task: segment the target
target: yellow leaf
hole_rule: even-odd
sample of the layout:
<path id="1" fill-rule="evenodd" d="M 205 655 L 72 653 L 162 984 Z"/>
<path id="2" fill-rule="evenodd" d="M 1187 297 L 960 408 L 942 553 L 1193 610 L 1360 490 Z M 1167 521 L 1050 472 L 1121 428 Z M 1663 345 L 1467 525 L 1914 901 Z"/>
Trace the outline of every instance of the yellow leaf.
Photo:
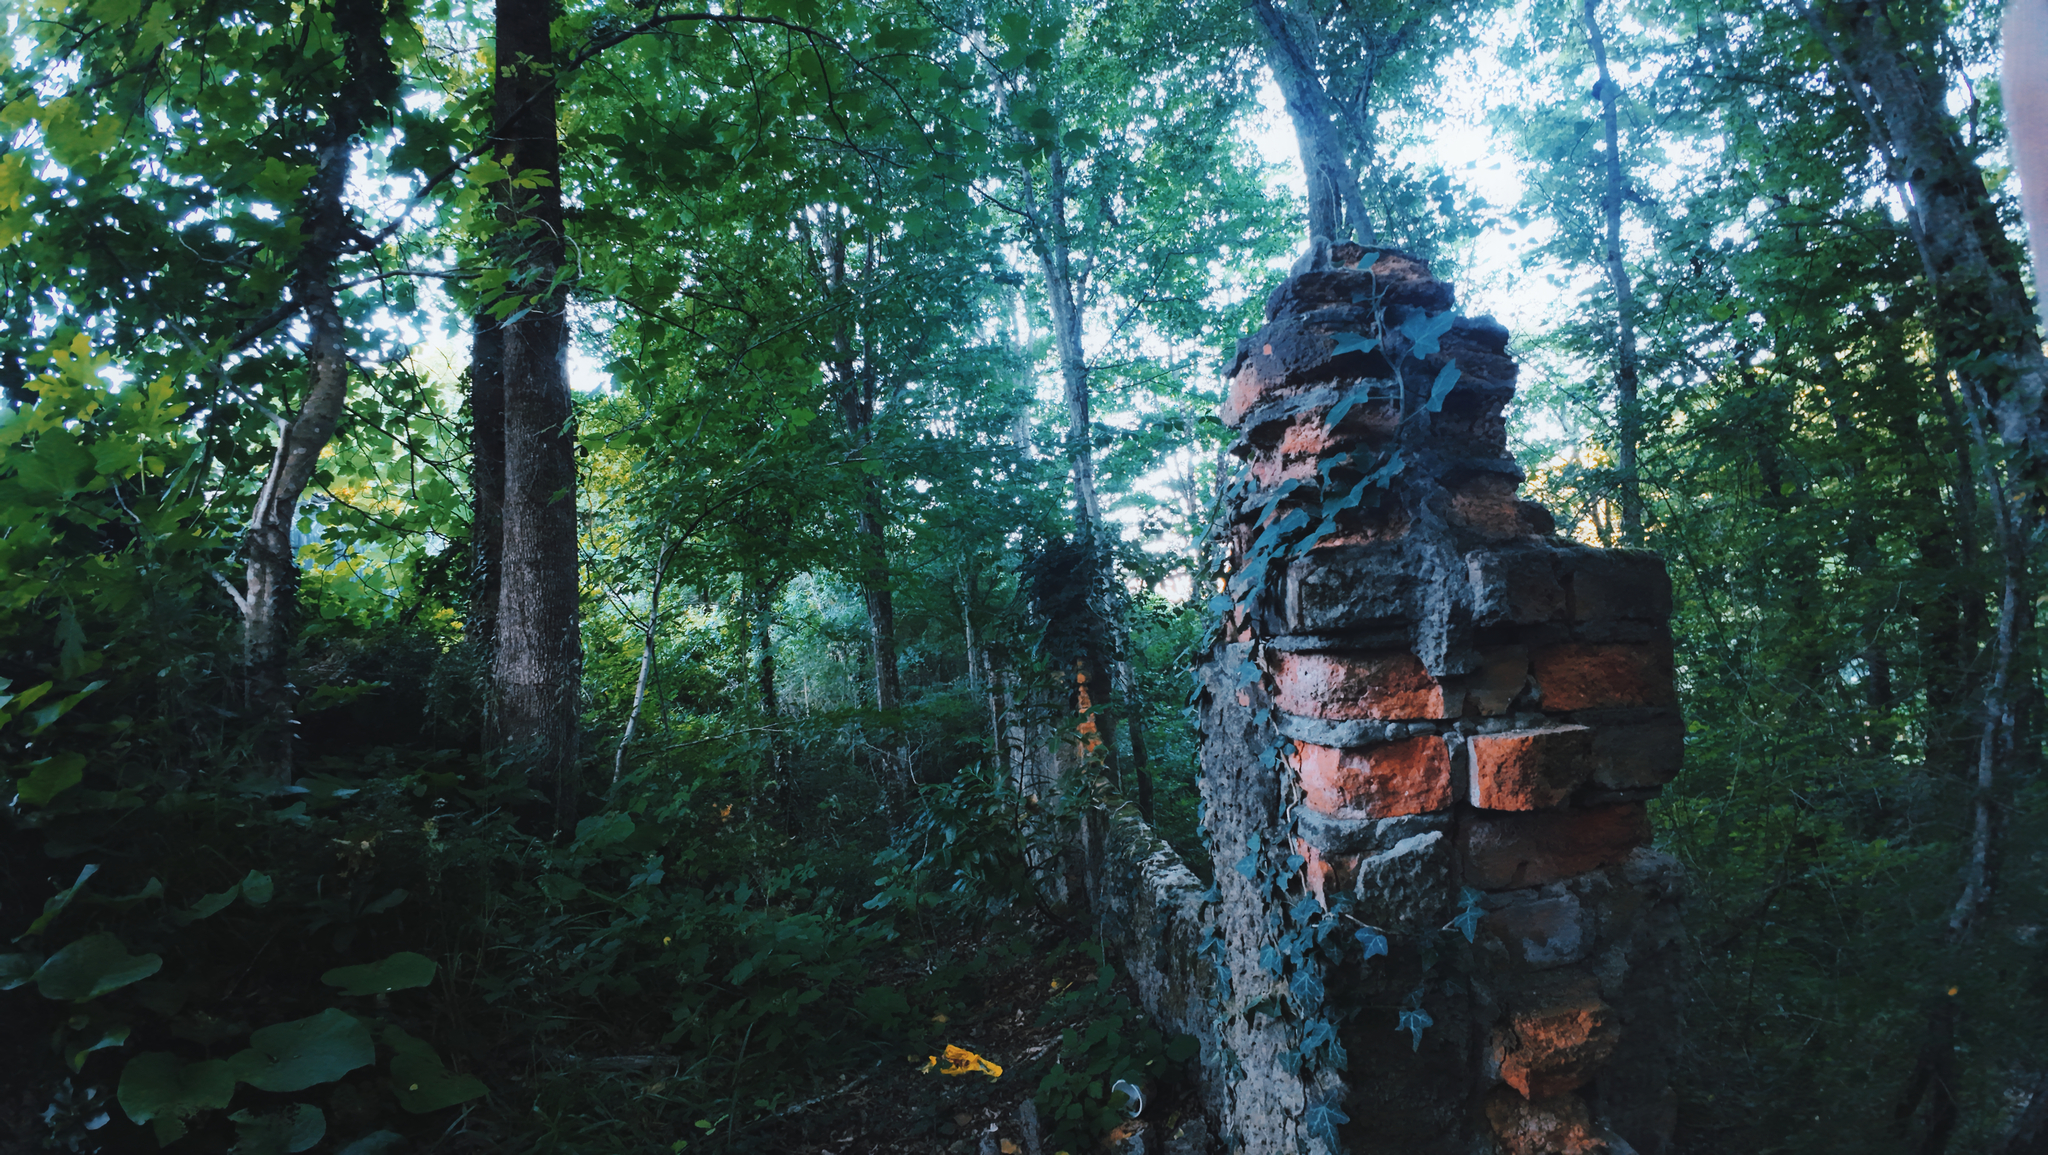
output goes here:
<path id="1" fill-rule="evenodd" d="M 957 1076 L 980 1072 L 994 1079 L 1001 1076 L 1003 1068 L 966 1049 L 950 1044 L 944 1050 L 944 1065 L 939 1067 L 939 1073 L 951 1076 Z"/>

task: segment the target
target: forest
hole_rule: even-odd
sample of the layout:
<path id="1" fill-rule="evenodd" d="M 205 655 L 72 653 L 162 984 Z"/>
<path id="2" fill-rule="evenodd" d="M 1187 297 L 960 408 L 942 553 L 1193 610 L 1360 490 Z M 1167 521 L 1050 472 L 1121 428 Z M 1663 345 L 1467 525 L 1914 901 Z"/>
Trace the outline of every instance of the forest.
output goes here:
<path id="1" fill-rule="evenodd" d="M 1127 807 L 1217 893 L 1199 686 L 1247 567 L 1221 512 L 1246 475 L 1225 377 L 1290 271 L 1326 267 L 1333 246 L 1418 260 L 1511 335 L 1507 446 L 1561 541 L 1664 559 L 1685 761 L 1647 815 L 1687 881 L 1668 1152 L 2048 1153 L 2048 713 L 2041 660 L 2048 377 L 2005 112 L 1995 0 L 74 0 L 7 0 L 0 15 L 0 743 L 0 1152 L 1206 1153 L 1195 1039 L 1155 1023 L 1059 862 L 1061 830 Z M 1426 999 L 1347 1026 L 1396 1041 L 1346 1077 L 1425 1051 Z M 1378 1151 L 1371 1116 L 1332 1103 L 1316 1151 Z M 1019 768 L 1061 750 L 1057 787 L 1029 789 Z"/>

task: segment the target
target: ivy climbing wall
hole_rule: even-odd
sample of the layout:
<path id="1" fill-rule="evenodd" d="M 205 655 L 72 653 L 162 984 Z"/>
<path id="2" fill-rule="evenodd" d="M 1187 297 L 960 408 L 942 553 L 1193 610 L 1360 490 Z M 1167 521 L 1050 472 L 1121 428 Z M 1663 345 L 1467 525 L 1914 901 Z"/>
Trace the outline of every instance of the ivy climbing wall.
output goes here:
<path id="1" fill-rule="evenodd" d="M 1098 922 L 1122 949 L 1158 1014 L 1202 1037 L 1207 1094 L 1228 1149 L 1254 1155 L 1298 1151 L 1506 1153 L 1665 1152 L 1673 1124 L 1669 1068 L 1678 1040 L 1681 879 L 1675 861 L 1651 848 L 1646 803 L 1679 768 L 1684 732 L 1673 687 L 1669 584 L 1661 561 L 1645 552 L 1589 548 L 1557 537 L 1549 514 L 1515 495 L 1521 472 L 1507 451 L 1502 412 L 1516 380 L 1501 325 L 1457 314 L 1451 290 L 1411 256 L 1338 245 L 1330 266 L 1294 275 L 1269 298 L 1266 325 L 1240 348 L 1223 414 L 1248 468 L 1227 497 L 1227 558 L 1213 657 L 1203 671 L 1205 825 L 1218 865 L 1216 886 L 1201 894 L 1127 816 L 1098 817 L 1083 839 Z"/>

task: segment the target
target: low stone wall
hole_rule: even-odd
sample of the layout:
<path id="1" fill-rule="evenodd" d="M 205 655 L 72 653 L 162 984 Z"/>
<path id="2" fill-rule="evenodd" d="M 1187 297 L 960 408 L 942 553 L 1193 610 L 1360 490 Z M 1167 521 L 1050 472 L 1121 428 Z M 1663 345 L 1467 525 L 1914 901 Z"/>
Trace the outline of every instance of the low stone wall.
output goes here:
<path id="1" fill-rule="evenodd" d="M 1338 245 L 1335 265 L 1291 277 L 1268 301 L 1268 325 L 1242 345 L 1223 414 L 1249 467 L 1228 498 L 1231 610 L 1203 676 L 1203 790 L 1218 882 L 1210 894 L 1135 816 L 1119 810 L 1087 816 L 1078 853 L 1095 922 L 1164 1026 L 1201 1038 L 1206 1099 L 1231 1151 L 1478 1152 L 1529 1155 L 1667 1151 L 1674 1117 L 1667 1069 L 1678 1042 L 1680 877 L 1674 861 L 1650 848 L 1646 802 L 1679 769 L 1684 732 L 1673 687 L 1669 585 L 1660 561 L 1648 553 L 1594 549 L 1555 537 L 1548 513 L 1514 496 L 1521 473 L 1507 452 L 1501 410 L 1514 391 L 1506 331 L 1489 319 L 1456 316 L 1451 291 L 1414 258 Z"/>

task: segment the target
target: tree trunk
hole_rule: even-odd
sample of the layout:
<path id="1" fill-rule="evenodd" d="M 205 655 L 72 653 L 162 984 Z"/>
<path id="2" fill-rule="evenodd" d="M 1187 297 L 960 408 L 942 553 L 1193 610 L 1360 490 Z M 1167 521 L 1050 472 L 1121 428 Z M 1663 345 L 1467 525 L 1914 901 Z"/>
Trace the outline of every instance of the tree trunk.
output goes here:
<path id="1" fill-rule="evenodd" d="M 472 516 L 471 529 L 472 570 L 469 606 L 464 625 L 466 636 L 487 671 L 496 651 L 498 603 L 501 595 L 503 554 L 503 511 L 505 475 L 503 336 L 494 318 L 481 311 L 476 318 L 470 379 Z M 486 701 L 487 729 L 492 735 L 487 744 L 495 744 L 495 706 Z"/>
<path id="2" fill-rule="evenodd" d="M 1622 543 L 1638 549 L 1644 545 L 1643 513 L 1637 456 L 1640 442 L 1639 371 L 1632 286 L 1623 257 L 1622 235 L 1624 184 L 1618 125 L 1618 90 L 1609 72 L 1603 35 L 1597 17 L 1598 0 L 1585 0 L 1584 19 L 1596 65 L 1606 147 L 1604 208 L 1606 237 L 1605 266 L 1616 301 L 1615 393 L 1619 431 L 1617 459 L 1620 474 Z"/>
<path id="3" fill-rule="evenodd" d="M 1295 131 L 1308 188 L 1309 237 L 1338 242 L 1356 233 L 1359 243 L 1369 246 L 1377 244 L 1376 233 L 1363 207 L 1358 179 L 1334 118 L 1337 112 L 1317 72 L 1312 45 L 1290 21 L 1289 15 L 1271 0 L 1253 0 L 1252 8 L 1267 44 L 1266 58 L 1284 98 Z"/>
<path id="4" fill-rule="evenodd" d="M 1033 246 L 1045 280 L 1068 417 L 1066 444 L 1075 491 L 1074 516 L 1077 534 L 1082 540 L 1091 540 L 1101 515 L 1093 465 L 1089 370 L 1083 353 L 1080 290 L 1074 270 L 1066 213 L 1067 185 L 1064 149 L 1055 147 L 1049 151 L 1047 188 L 1042 209 L 1037 205 L 1035 191 L 1027 179 L 1024 190 L 1033 233 Z"/>
<path id="5" fill-rule="evenodd" d="M 315 171 L 309 186 L 306 237 L 292 289 L 308 327 L 309 388 L 295 416 L 281 423 L 280 440 L 242 540 L 246 588 L 231 591 L 243 616 L 243 668 L 245 707 L 258 725 L 257 755 L 282 782 L 291 779 L 293 706 L 288 667 L 298 576 L 290 536 L 300 499 L 338 425 L 345 403 L 349 366 L 345 329 L 334 287 L 336 265 L 357 234 L 345 200 L 353 148 L 365 124 L 396 91 L 396 77 L 382 37 L 384 10 L 380 0 L 340 0 L 334 10 L 335 27 L 342 34 L 350 73 L 315 140 Z"/>
<path id="6" fill-rule="evenodd" d="M 540 0 L 499 0 L 496 10 L 496 134 L 511 157 L 510 171 L 538 171 L 547 181 L 539 188 L 505 190 L 511 215 L 501 259 L 517 270 L 523 309 L 502 326 L 504 449 L 503 551 L 492 677 L 501 750 L 528 768 L 534 784 L 550 802 L 556 830 L 573 827 L 577 809 L 577 728 L 581 666 L 573 412 L 566 371 L 568 335 L 564 296 L 556 282 L 565 255 L 550 24 L 552 7 Z"/>
<path id="7" fill-rule="evenodd" d="M 612 782 L 615 787 L 622 776 L 625 754 L 636 733 L 652 672 L 656 663 L 660 605 L 671 545 L 665 539 L 657 560 L 651 587 L 648 614 L 643 636 L 643 645 L 634 694 L 628 716 L 615 752 Z"/>
<path id="8" fill-rule="evenodd" d="M 2001 96 L 2005 110 L 2010 149 L 2020 182 L 2023 210 L 2028 224 L 2037 295 L 2048 301 L 2048 231 L 2048 0 L 2007 0 L 2002 31 L 2003 55 Z M 2048 1117 L 2048 1103 L 2040 1111 Z"/>

